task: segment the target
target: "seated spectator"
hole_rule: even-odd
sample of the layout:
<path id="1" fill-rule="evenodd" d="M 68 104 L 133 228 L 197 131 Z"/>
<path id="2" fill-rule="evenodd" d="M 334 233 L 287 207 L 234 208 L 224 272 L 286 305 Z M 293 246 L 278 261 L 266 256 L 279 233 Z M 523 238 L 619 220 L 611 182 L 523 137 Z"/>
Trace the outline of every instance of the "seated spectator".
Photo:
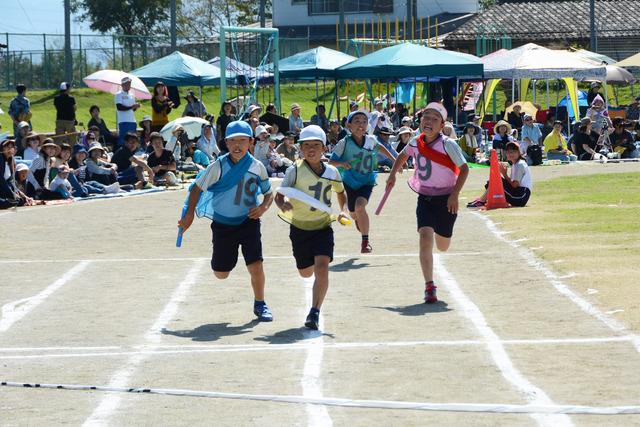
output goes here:
<path id="1" fill-rule="evenodd" d="M 207 115 L 207 111 L 205 106 L 200 99 L 196 97 L 194 92 L 190 90 L 185 97 L 187 104 L 184 109 L 182 117 L 190 116 L 202 118 Z"/>
<path id="2" fill-rule="evenodd" d="M 454 126 L 454 124 L 448 121 L 446 121 L 443 128 L 442 133 L 445 136 L 450 139 L 457 140 L 457 135 Z"/>
<path id="3" fill-rule="evenodd" d="M 596 151 L 598 138 L 592 138 L 589 134 L 590 128 L 587 124 L 581 123 L 576 133 L 571 137 L 572 146 L 572 150 L 576 155 L 579 160 L 592 160 L 597 158 L 600 156 Z"/>
<path id="4" fill-rule="evenodd" d="M 19 190 L 26 195 L 27 187 L 27 180 L 29 169 L 27 165 L 23 163 L 16 164 L 15 175 L 15 179 L 16 185 Z"/>
<path id="5" fill-rule="evenodd" d="M 25 138 L 25 143 L 26 147 L 22 153 L 22 157 L 24 160 L 31 161 L 39 156 L 40 146 L 40 137 L 37 133 L 33 132 L 29 132 Z"/>
<path id="6" fill-rule="evenodd" d="M 155 132 L 151 134 L 151 140 L 154 151 L 150 153 L 147 162 L 148 166 L 152 169 L 155 175 L 154 185 L 160 185 L 173 186 L 178 185 L 179 181 L 175 174 L 176 170 L 176 161 L 171 151 L 168 150 L 163 147 L 163 138 L 159 133 Z"/>
<path id="7" fill-rule="evenodd" d="M 284 138 L 282 143 L 276 148 L 276 152 L 281 156 L 287 159 L 294 163 L 300 156 L 299 150 L 296 144 L 294 143 L 295 135 L 293 132 L 287 132 Z"/>
<path id="8" fill-rule="evenodd" d="M 58 167 L 57 174 L 51 184 L 50 188 L 52 192 L 56 192 L 60 194 L 62 199 L 69 199 L 73 197 L 72 194 L 73 189 L 68 179 L 70 170 L 67 166 L 63 164 Z"/>
<path id="9" fill-rule="evenodd" d="M 51 138 L 46 138 L 40 148 L 39 156 L 33 160 L 29 169 L 27 189 L 27 195 L 40 200 L 53 200 L 61 198 L 59 194 L 50 191 L 50 179 L 52 175 L 52 171 L 56 162 L 56 157 L 60 152 L 60 146 L 54 143 Z"/>
<path id="10" fill-rule="evenodd" d="M 522 158 L 519 144 L 515 141 L 511 141 L 506 144 L 506 154 L 508 163 L 500 163 L 500 171 L 506 200 L 511 206 L 520 207 L 524 207 L 528 201 L 531 195 L 533 185 L 530 171 L 526 161 Z M 477 208 L 486 205 L 487 199 L 487 191 L 480 197 L 466 205 L 470 208 Z M 507 173 L 509 164 L 511 167 L 511 174 Z M 488 181 L 484 188 L 488 190 Z"/>
<path id="11" fill-rule="evenodd" d="M 111 158 L 111 162 L 117 166 L 117 180 L 120 185 L 133 185 L 135 189 L 143 189 L 147 184 L 144 174 L 145 170 L 148 174 L 150 183 L 154 181 L 154 173 L 144 160 L 135 155 L 140 147 L 138 135 L 134 133 L 125 134 L 124 145 L 117 150 Z"/>
<path id="12" fill-rule="evenodd" d="M 542 139 L 542 133 L 538 125 L 534 121 L 532 116 L 528 114 L 524 115 L 522 130 L 521 131 L 521 141 L 520 146 L 521 150 L 527 151 L 529 146 L 534 145 L 539 145 Z"/>
<path id="13" fill-rule="evenodd" d="M 196 143 L 189 143 L 186 154 L 187 158 L 191 158 L 192 162 L 197 166 L 198 170 L 204 170 L 209 166 L 211 162 L 208 156 L 204 152 L 197 148 Z"/>
<path id="14" fill-rule="evenodd" d="M 300 132 L 304 125 L 302 117 L 300 116 L 301 110 L 301 106 L 297 103 L 293 103 L 291 106 L 291 114 L 289 117 L 289 130 L 296 133 L 298 136 Z"/>
<path id="15" fill-rule="evenodd" d="M 140 140 L 143 151 L 147 151 L 147 147 L 150 147 L 150 142 L 149 137 L 152 131 L 151 127 L 152 125 L 152 119 L 150 115 L 145 115 L 139 123 L 140 128 L 141 127 L 141 131 Z"/>
<path id="16" fill-rule="evenodd" d="M 277 153 L 276 148 L 276 140 L 267 138 L 269 148 L 267 152 L 267 163 L 268 161 L 267 171 L 271 177 L 276 177 L 283 178 L 285 172 L 287 168 L 293 164 L 293 162 Z"/>
<path id="17" fill-rule="evenodd" d="M 541 130 L 542 136 L 542 141 L 553 131 L 553 127 L 555 122 L 555 116 L 552 114 L 547 114 L 547 119 L 544 123 L 544 125 Z"/>
<path id="18" fill-rule="evenodd" d="M 511 113 L 510 111 L 507 116 L 507 120 L 513 129 L 518 129 L 522 128 L 523 124 L 523 119 L 524 113 L 521 112 L 521 105 L 515 104 Z"/>
<path id="19" fill-rule="evenodd" d="M 390 119 L 395 129 L 399 128 L 406 125 L 403 123 L 409 114 L 409 112 L 403 103 L 398 103 Z"/>
<path id="20" fill-rule="evenodd" d="M 331 119 L 329 125 L 329 131 L 327 134 L 327 145 L 328 151 L 332 152 L 337 142 L 345 136 L 340 137 L 342 130 L 340 123 L 337 119 Z"/>
<path id="21" fill-rule="evenodd" d="M 220 154 L 220 151 L 216 142 L 213 126 L 208 124 L 202 126 L 201 135 L 197 143 L 196 148 L 201 152 L 208 158 L 209 162 L 215 161 Z"/>
<path id="22" fill-rule="evenodd" d="M 463 135 L 458 139 L 458 144 L 466 161 L 469 162 L 476 163 L 477 159 L 477 153 L 479 152 L 479 148 L 476 136 L 476 127 L 472 122 L 468 122 L 465 127 Z"/>
<path id="23" fill-rule="evenodd" d="M 117 167 L 115 164 L 104 161 L 101 157 L 106 156 L 106 150 L 97 142 L 91 145 L 88 151 L 88 155 L 89 157 L 86 162 L 86 166 L 87 178 L 91 181 L 95 181 L 107 186 L 111 185 L 117 182 Z"/>
<path id="24" fill-rule="evenodd" d="M 400 153 L 406 146 L 413 137 L 413 130 L 407 126 L 403 126 L 398 130 L 397 137 L 397 143 L 395 147 L 396 152 Z M 411 158 L 408 160 L 412 160 Z"/>
<path id="25" fill-rule="evenodd" d="M 484 130 L 482 129 L 481 122 L 480 123 L 481 116 L 476 114 L 474 114 L 469 116 L 472 123 L 476 129 L 475 135 L 477 140 L 477 143 L 479 148 L 484 150 L 485 148 L 484 134 Z"/>
<path id="26" fill-rule="evenodd" d="M 639 96 L 634 98 L 634 99 L 631 103 L 626 109 L 625 111 L 625 115 L 627 120 L 634 120 L 636 121 L 640 119 L 640 96 Z"/>
<path id="27" fill-rule="evenodd" d="M 634 152 L 636 148 L 633 136 L 629 131 L 625 129 L 625 124 L 623 118 L 614 118 L 613 123 L 614 131 L 608 135 L 614 152 L 619 153 L 621 158 L 631 158 L 632 153 Z"/>
<path id="28" fill-rule="evenodd" d="M 68 179 L 74 189 L 73 194 L 74 197 L 86 197 L 92 194 L 106 194 L 112 192 L 117 192 L 119 189 L 119 185 L 115 184 L 108 187 L 96 181 L 91 181 L 87 179 L 86 164 L 86 160 L 88 156 L 88 152 L 83 145 L 77 144 L 73 146 L 72 157 L 69 163 L 72 170 L 72 174 L 70 174 Z M 77 185 L 73 182 L 77 180 Z"/>
<path id="29" fill-rule="evenodd" d="M 255 142 L 254 140 L 253 156 L 262 163 L 267 168 L 269 163 L 267 154 L 269 150 L 269 140 L 268 142 L 269 135 L 268 130 L 264 125 L 260 125 L 256 127 L 254 132 Z"/>
<path id="30" fill-rule="evenodd" d="M 71 159 L 72 155 L 72 148 L 69 144 L 63 143 L 60 146 L 60 153 L 58 157 L 56 159 L 55 167 L 56 169 L 60 167 L 62 165 L 67 165 L 68 167 L 68 163 Z"/>
<path id="31" fill-rule="evenodd" d="M 313 115 L 310 120 L 310 124 L 316 125 L 322 128 L 326 133 L 329 128 L 329 120 L 326 116 L 326 107 L 323 105 L 317 105 L 316 108 L 316 114 Z"/>
<path id="32" fill-rule="evenodd" d="M 388 158 L 387 154 L 379 153 L 377 155 L 377 162 L 379 168 L 389 168 L 389 169 L 393 166 L 394 160 L 398 155 L 398 153 L 393 147 L 390 142 L 390 137 L 393 133 L 389 128 L 385 127 L 381 127 L 378 131 L 377 139 L 380 144 L 385 147 L 388 152 L 393 156 L 393 159 Z"/>
<path id="33" fill-rule="evenodd" d="M 91 132 L 91 128 L 95 126 L 98 132 L 96 136 L 96 140 L 100 142 L 105 146 L 114 146 L 117 141 L 117 136 L 111 132 L 106 123 L 100 116 L 100 108 L 96 105 L 92 105 L 89 110 L 91 117 L 87 125 L 87 127 Z"/>
<path id="34" fill-rule="evenodd" d="M 574 161 L 578 159 L 567 147 L 567 143 L 565 138 L 562 134 L 563 124 L 561 121 L 555 121 L 553 131 L 544 139 L 544 148 L 547 154 L 547 160 Z"/>
<path id="35" fill-rule="evenodd" d="M 507 143 L 515 141 L 511 134 L 512 132 L 512 128 L 510 124 L 503 120 L 499 120 L 494 127 L 494 134 L 492 144 L 492 148 L 496 150 L 498 155 L 498 159 L 506 159 L 505 148 Z"/>
<path id="36" fill-rule="evenodd" d="M 269 130 L 270 136 L 268 136 L 272 139 L 275 139 L 279 143 L 284 139 L 284 135 L 280 130 L 278 124 L 274 122 L 275 123 L 268 125 L 270 126 Z"/>
<path id="37" fill-rule="evenodd" d="M 600 95 L 596 95 L 592 102 L 590 107 L 586 113 L 586 117 L 590 118 L 592 122 L 592 129 L 600 134 L 601 134 L 604 127 L 612 128 L 613 126 L 608 114 L 607 108 L 603 99 Z"/>
<path id="38" fill-rule="evenodd" d="M 15 140 L 7 139 L 0 143 L 0 209 L 6 209 L 25 205 L 29 206 L 34 204 L 34 201 L 23 192 L 18 186 L 16 182 L 17 168 L 15 161 L 15 156 L 17 150 Z"/>
<path id="39" fill-rule="evenodd" d="M 181 162 L 185 150 L 189 143 L 189 140 L 187 134 L 184 129 L 181 125 L 176 125 L 172 131 L 172 135 L 166 145 L 166 149 L 172 152 L 173 157 L 176 162 Z"/>

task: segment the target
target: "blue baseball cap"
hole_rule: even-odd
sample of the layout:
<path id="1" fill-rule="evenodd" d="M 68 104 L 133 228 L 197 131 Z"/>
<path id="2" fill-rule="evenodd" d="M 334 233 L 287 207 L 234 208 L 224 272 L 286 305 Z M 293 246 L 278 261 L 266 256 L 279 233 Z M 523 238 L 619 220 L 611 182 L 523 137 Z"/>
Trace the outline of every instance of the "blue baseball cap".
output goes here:
<path id="1" fill-rule="evenodd" d="M 227 139 L 239 136 L 245 136 L 251 138 L 253 137 L 253 132 L 251 127 L 248 122 L 242 121 L 234 121 L 229 123 L 226 129 L 225 134 L 225 139 Z"/>

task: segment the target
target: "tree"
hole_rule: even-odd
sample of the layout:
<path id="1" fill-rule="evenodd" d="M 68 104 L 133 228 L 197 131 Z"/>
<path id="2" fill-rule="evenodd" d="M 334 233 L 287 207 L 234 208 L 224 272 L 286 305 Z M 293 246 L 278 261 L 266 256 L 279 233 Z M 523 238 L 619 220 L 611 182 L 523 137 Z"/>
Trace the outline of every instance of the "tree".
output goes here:
<path id="1" fill-rule="evenodd" d="M 142 46 L 146 44 L 146 38 L 136 38 L 131 36 L 169 35 L 169 16 L 170 0 L 72 0 L 72 10 L 80 16 L 80 20 L 90 22 L 90 29 L 104 33 L 111 32 L 127 36 L 120 39 L 129 47 L 130 65 L 134 68 L 134 45 Z M 85 12 L 80 14 L 77 12 Z"/>
<path id="2" fill-rule="evenodd" d="M 235 7 L 231 2 L 223 0 L 193 0 L 183 5 L 178 14 L 178 32 L 180 36 L 188 39 L 193 38 L 206 39 L 218 35 L 220 26 L 228 26 L 237 24 L 235 18 L 237 14 Z"/>
<path id="3" fill-rule="evenodd" d="M 499 2 L 496 0 L 479 0 L 479 3 L 482 10 L 485 10 Z"/>
<path id="4" fill-rule="evenodd" d="M 239 25 L 246 25 L 258 23 L 260 19 L 259 16 L 260 1 L 259 0 L 255 1 L 239 1 L 235 4 L 238 11 L 238 16 L 237 20 Z M 266 4 L 265 13 L 266 19 L 272 19 L 272 0 L 266 0 Z"/>

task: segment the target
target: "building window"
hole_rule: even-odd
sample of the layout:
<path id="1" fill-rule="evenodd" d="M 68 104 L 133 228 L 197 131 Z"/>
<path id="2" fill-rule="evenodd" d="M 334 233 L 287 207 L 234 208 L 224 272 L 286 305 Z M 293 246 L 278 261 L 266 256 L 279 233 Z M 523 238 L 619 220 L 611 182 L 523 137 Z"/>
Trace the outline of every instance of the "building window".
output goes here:
<path id="1" fill-rule="evenodd" d="M 307 0 L 309 15 L 328 14 L 337 14 L 340 12 L 339 7 L 339 1 L 344 1 L 344 13 L 369 13 L 373 12 L 380 13 L 393 13 L 393 0 Z"/>

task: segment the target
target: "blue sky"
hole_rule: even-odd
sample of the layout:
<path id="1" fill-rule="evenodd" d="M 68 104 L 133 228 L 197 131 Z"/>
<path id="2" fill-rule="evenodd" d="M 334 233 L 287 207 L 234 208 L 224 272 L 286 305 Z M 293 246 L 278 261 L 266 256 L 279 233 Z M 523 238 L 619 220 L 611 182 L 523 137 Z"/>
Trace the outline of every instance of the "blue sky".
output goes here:
<path id="1" fill-rule="evenodd" d="M 1 9 L 0 20 L 0 33 L 30 33 L 64 34 L 64 21 L 63 0 L 0 0 Z M 42 37 L 10 36 L 10 49 L 42 49 Z M 77 23 L 72 16 L 71 29 L 72 33 L 92 34 L 87 23 Z M 5 34 L 0 34 L 0 42 L 5 43 Z"/>

